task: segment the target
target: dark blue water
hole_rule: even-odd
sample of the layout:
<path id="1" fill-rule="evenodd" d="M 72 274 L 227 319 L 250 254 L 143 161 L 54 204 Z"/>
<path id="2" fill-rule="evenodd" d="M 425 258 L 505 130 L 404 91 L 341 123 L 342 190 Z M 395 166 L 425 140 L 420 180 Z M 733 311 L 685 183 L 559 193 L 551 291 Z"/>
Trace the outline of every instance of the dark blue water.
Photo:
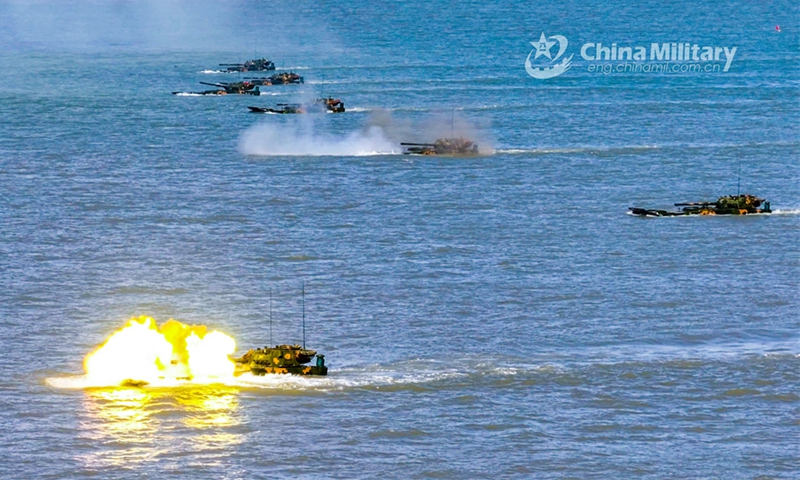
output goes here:
<path id="1" fill-rule="evenodd" d="M 800 281 L 800 12 L 795 4 L 655 2 L 637 6 L 466 2 L 351 3 L 97 4 L 0 5 L 0 271 L 0 475 L 5 478 L 256 478 L 281 477 L 788 478 L 800 476 Z M 269 291 L 273 291 L 274 335 L 281 342 L 301 342 L 300 286 L 305 280 L 308 345 L 325 353 L 331 370 L 327 379 L 271 378 L 248 384 L 168 389 L 69 389 L 47 380 L 78 377 L 84 356 L 133 315 L 207 325 L 233 335 L 241 350 L 268 343 Z M 578 49 L 585 42 L 640 44 L 682 42 L 738 48 L 728 73 L 591 74 Z M 222 62 L 244 61 L 255 53 L 306 76 L 306 85 L 268 88 L 265 96 L 175 97 L 169 92 L 204 90 L 199 81 L 233 81 L 241 75 L 202 73 Z M 628 206 L 671 208 L 672 202 L 714 199 L 738 190 L 770 199 L 775 214 L 763 216 L 640 219 L 626 214 Z M 523 62 L 542 32 L 569 37 L 574 66 L 558 78 L 538 80 L 526 75 Z M 494 154 L 468 158 L 411 157 L 398 154 L 400 141 L 425 141 L 451 132 L 472 136 Z M 247 114 L 246 106 L 300 101 L 324 94 L 343 99 L 348 113 L 310 117 Z"/>

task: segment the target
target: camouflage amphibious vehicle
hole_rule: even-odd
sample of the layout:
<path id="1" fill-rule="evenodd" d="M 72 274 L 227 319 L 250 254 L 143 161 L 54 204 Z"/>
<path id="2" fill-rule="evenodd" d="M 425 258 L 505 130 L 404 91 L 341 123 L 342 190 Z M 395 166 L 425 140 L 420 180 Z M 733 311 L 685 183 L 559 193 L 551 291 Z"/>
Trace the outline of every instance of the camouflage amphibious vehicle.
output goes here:
<path id="1" fill-rule="evenodd" d="M 743 195 L 727 196 L 720 197 L 717 201 L 711 202 L 674 203 L 675 207 L 683 207 L 678 211 L 671 211 L 630 207 L 629 209 L 633 215 L 662 217 L 667 216 L 708 215 L 746 215 L 767 213 L 771 213 L 770 202 L 752 195 L 744 194 Z"/>
<path id="2" fill-rule="evenodd" d="M 304 83 L 303 77 L 291 72 L 277 73 L 269 77 L 251 78 L 247 78 L 239 82 L 220 82 L 216 83 L 204 82 L 200 82 L 201 84 L 216 87 L 216 90 L 208 90 L 200 92 L 171 92 L 176 95 L 184 94 L 203 95 L 225 95 L 229 94 L 260 95 L 260 86 L 265 86 L 295 84 L 300 84 Z"/>
<path id="3" fill-rule="evenodd" d="M 271 86 L 272 85 L 299 84 L 303 84 L 305 79 L 301 76 L 293 72 L 279 72 L 267 77 L 257 77 L 245 78 L 245 80 L 255 85 Z"/>
<path id="4" fill-rule="evenodd" d="M 312 350 L 307 350 L 299 345 L 276 345 L 278 346 L 252 349 L 239 358 L 232 358 L 236 365 L 235 375 L 249 372 L 255 375 L 280 374 L 313 375 L 327 375 L 328 368 L 325 366 L 324 355 L 318 354 Z M 314 365 L 307 365 L 312 359 L 316 359 Z"/>
<path id="5" fill-rule="evenodd" d="M 203 95 L 226 95 L 231 94 L 254 95 L 261 95 L 258 86 L 248 81 L 244 81 L 242 82 L 221 82 L 217 83 L 199 82 L 202 84 L 216 87 L 216 90 L 209 90 L 198 92 L 171 92 L 176 95 L 184 94 Z"/>
<path id="6" fill-rule="evenodd" d="M 219 64 L 219 66 L 227 68 L 224 70 L 229 73 L 242 72 L 275 70 L 275 63 L 264 58 L 249 60 L 243 63 L 227 64 Z"/>
<path id="7" fill-rule="evenodd" d="M 319 98 L 306 104 L 289 104 L 281 103 L 277 104 L 278 109 L 263 107 L 259 107 L 249 106 L 248 109 L 253 113 L 295 114 L 314 113 L 341 113 L 345 111 L 344 103 L 341 100 L 330 97 L 328 98 Z"/>
<path id="8" fill-rule="evenodd" d="M 435 143 L 400 143 L 405 147 L 404 154 L 428 155 L 452 155 L 456 156 L 473 155 L 477 155 L 479 151 L 478 145 L 470 140 L 461 138 L 447 138 L 437 139 Z"/>

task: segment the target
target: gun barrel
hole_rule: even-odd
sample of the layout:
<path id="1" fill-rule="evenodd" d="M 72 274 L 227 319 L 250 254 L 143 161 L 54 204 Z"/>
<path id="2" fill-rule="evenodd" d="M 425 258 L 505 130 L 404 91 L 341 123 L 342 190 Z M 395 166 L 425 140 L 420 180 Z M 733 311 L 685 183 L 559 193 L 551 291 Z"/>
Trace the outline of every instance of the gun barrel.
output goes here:
<path id="1" fill-rule="evenodd" d="M 222 63 L 218 65 L 221 66 L 244 66 L 244 64 L 240 63 L 233 63 L 229 64 L 225 63 Z"/>
<path id="2" fill-rule="evenodd" d="M 713 205 L 717 203 L 715 202 L 690 202 L 688 203 L 675 203 L 674 206 L 704 206 Z"/>
<path id="3" fill-rule="evenodd" d="M 225 88 L 227 86 L 225 85 L 220 83 L 216 83 L 202 82 L 201 80 L 200 84 L 214 86 L 221 88 Z"/>
<path id="4" fill-rule="evenodd" d="M 436 146 L 435 144 L 425 143 L 413 143 L 401 142 L 401 145 L 408 146 L 428 146 L 432 147 Z"/>

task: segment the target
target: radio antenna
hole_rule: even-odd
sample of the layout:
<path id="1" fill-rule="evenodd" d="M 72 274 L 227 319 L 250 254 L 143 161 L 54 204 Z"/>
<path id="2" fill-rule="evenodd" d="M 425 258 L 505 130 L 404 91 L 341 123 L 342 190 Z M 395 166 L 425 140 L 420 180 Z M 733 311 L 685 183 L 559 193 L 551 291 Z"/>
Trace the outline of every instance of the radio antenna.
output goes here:
<path id="1" fill-rule="evenodd" d="M 737 178 L 737 196 L 741 195 L 740 194 L 740 187 L 741 167 L 741 158 L 739 161 L 738 175 Z"/>
<path id="2" fill-rule="evenodd" d="M 269 309 L 270 334 L 270 346 L 274 345 L 273 344 L 272 327 L 272 287 L 270 287 Z"/>
<path id="3" fill-rule="evenodd" d="M 303 338 L 303 348 L 305 351 L 305 316 L 304 295 L 304 280 L 302 283 L 302 316 Z"/>

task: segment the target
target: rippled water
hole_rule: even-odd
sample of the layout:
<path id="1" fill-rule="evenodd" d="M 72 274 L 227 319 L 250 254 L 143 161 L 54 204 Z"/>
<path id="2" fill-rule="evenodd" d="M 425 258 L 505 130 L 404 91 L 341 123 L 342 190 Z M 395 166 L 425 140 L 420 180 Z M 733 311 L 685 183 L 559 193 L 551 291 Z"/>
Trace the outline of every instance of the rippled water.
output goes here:
<path id="1" fill-rule="evenodd" d="M 236 6 L 99 6 L 91 11 L 54 6 L 45 11 L 11 3 L 5 7 L 0 59 L 0 375 L 0 474 L 5 478 L 323 477 L 774 478 L 798 477 L 800 385 L 800 156 L 797 5 L 646 4 L 635 7 L 462 2 L 457 5 L 413 2 L 390 8 L 373 3 L 264 5 L 244 2 Z M 77 389 L 84 356 L 128 318 L 140 315 L 206 325 L 234 335 L 241 350 L 268 343 L 269 291 L 273 292 L 275 341 L 300 342 L 300 282 L 306 282 L 307 345 L 327 354 L 328 378 L 247 377 L 227 386 L 130 389 Z M 686 41 L 739 47 L 729 73 L 662 76 L 589 74 L 583 61 L 559 78 L 544 82 L 526 76 L 523 61 L 542 31 L 582 42 Z M 273 87 L 263 97 L 175 97 L 169 92 L 203 90 L 198 81 L 228 81 L 238 75 L 209 73 L 217 63 L 247 59 L 254 48 L 307 77 L 304 86 Z M 755 217 L 641 219 L 626 214 L 629 205 L 659 207 L 735 193 L 740 169 L 742 190 L 770 199 L 775 214 Z M 402 135 L 423 136 L 451 128 L 470 132 L 495 154 L 463 159 L 403 156 L 391 153 Z M 246 105 L 269 106 L 327 94 L 344 99 L 348 113 L 310 118 L 250 115 Z"/>

